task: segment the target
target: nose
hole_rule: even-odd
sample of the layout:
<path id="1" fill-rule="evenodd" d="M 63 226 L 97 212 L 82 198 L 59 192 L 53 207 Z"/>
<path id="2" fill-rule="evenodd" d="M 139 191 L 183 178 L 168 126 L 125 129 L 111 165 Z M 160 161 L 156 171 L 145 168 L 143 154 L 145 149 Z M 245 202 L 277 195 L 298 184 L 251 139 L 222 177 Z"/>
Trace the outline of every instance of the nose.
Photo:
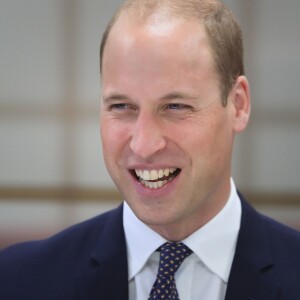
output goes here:
<path id="1" fill-rule="evenodd" d="M 149 158 L 166 147 L 166 140 L 163 134 L 163 129 L 157 117 L 150 115 L 150 113 L 141 113 L 141 111 L 135 122 L 133 126 L 131 139 L 130 144 L 130 148 L 133 152 L 135 154 L 144 159 Z"/>

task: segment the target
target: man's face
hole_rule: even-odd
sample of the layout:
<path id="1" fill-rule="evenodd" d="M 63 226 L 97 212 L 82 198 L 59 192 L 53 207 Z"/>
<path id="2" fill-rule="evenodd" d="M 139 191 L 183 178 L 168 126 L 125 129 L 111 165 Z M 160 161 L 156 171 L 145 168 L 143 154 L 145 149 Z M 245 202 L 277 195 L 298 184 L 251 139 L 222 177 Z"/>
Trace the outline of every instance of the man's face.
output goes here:
<path id="1" fill-rule="evenodd" d="M 103 60 L 102 82 L 103 96 L 101 111 L 101 129 L 104 157 L 108 171 L 127 202 L 139 219 L 165 236 L 169 230 L 181 231 L 182 238 L 203 225 L 223 207 L 228 197 L 230 189 L 230 174 L 231 154 L 234 135 L 233 124 L 234 108 L 230 100 L 227 107 L 223 107 L 220 95 L 219 80 L 214 68 L 212 55 L 205 32 L 201 25 L 193 21 L 167 20 L 154 16 L 145 23 L 122 16 L 113 27 L 106 45 Z"/>

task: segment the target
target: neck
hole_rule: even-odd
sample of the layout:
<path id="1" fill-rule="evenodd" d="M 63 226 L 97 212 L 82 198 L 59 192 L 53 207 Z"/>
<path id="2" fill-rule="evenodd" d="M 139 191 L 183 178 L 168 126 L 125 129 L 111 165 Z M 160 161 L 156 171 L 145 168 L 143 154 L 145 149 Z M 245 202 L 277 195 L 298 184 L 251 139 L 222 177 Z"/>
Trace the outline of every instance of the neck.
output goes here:
<path id="1" fill-rule="evenodd" d="M 208 200 L 206 205 L 203 206 L 201 210 L 201 215 L 195 214 L 190 216 L 187 218 L 175 223 L 158 225 L 149 225 L 150 228 L 155 231 L 163 237 L 169 241 L 178 242 L 183 240 L 202 227 L 210 221 L 223 209 L 227 202 L 229 198 L 230 190 L 230 185 L 225 195 L 223 193 L 223 199 L 221 202 L 220 200 L 212 202 L 212 200 Z"/>

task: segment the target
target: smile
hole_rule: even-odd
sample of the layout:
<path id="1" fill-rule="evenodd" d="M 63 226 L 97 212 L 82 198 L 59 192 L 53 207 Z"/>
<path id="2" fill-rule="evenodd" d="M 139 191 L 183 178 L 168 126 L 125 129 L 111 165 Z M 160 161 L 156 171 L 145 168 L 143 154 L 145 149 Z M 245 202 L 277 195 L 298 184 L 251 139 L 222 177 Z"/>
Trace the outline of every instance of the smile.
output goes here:
<path id="1" fill-rule="evenodd" d="M 164 186 L 169 182 L 173 180 L 179 173 L 181 169 L 173 168 L 165 168 L 167 169 L 151 170 L 135 170 L 135 172 L 136 176 L 140 183 L 144 185 L 146 187 L 152 189 L 156 189 L 160 188 Z"/>

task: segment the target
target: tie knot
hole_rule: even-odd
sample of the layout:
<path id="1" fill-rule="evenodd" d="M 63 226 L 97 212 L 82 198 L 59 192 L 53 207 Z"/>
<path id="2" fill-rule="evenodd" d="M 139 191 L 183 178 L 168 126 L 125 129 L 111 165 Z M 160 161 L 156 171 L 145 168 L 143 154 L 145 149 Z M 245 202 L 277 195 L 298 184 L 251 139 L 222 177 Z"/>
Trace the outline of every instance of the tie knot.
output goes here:
<path id="1" fill-rule="evenodd" d="M 160 255 L 159 270 L 158 275 L 163 276 L 169 276 L 174 277 L 175 273 L 178 269 L 185 258 L 191 254 L 192 252 L 187 246 L 182 243 L 173 243 L 167 242 L 157 249 L 160 251 Z"/>

